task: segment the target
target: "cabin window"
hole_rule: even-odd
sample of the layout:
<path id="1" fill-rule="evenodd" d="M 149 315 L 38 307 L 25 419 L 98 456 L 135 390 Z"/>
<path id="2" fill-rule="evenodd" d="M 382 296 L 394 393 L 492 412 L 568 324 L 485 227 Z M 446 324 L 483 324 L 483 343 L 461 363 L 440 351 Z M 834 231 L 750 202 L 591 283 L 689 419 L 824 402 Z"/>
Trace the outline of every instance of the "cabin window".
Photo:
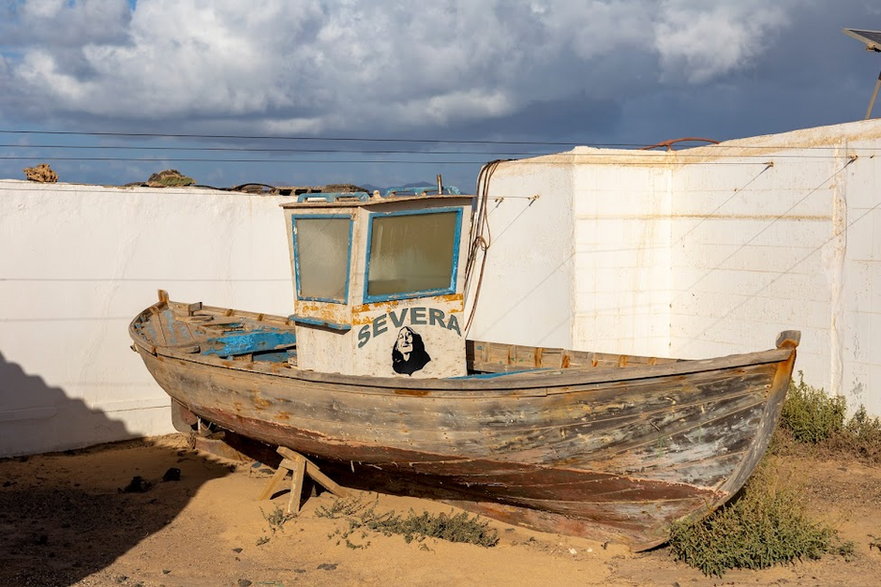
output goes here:
<path id="1" fill-rule="evenodd" d="M 352 221 L 349 216 L 328 215 L 324 216 L 293 216 L 293 246 L 298 299 L 346 303 L 348 295 L 349 267 L 352 233 Z"/>
<path id="2" fill-rule="evenodd" d="M 365 301 L 371 301 L 416 297 L 427 294 L 455 293 L 456 267 L 461 225 L 462 209 L 442 209 L 437 211 L 402 212 L 371 215 L 369 224 L 367 271 L 365 290 Z"/>

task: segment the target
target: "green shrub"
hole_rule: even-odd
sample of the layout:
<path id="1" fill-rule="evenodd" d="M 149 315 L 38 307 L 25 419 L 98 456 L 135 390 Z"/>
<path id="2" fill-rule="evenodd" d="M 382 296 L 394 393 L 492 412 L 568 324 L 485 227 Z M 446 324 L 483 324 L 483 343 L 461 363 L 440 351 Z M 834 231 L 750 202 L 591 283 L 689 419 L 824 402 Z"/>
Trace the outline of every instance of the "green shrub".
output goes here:
<path id="1" fill-rule="evenodd" d="M 846 400 L 840 396 L 830 397 L 821 389 L 804 384 L 803 373 L 799 372 L 799 382 L 792 382 L 782 410 L 779 428 L 772 441 L 771 452 L 778 454 L 801 453 L 805 451 L 798 446 L 809 445 L 811 454 L 825 453 L 830 456 L 846 454 L 874 464 L 881 463 L 881 419 L 869 416 L 863 405 L 849 418 L 845 420 Z"/>
<path id="2" fill-rule="evenodd" d="M 830 448 L 849 453 L 874 463 L 881 462 L 881 419 L 869 417 L 864 406 L 861 406 L 845 424 L 842 430 L 829 440 Z"/>
<path id="3" fill-rule="evenodd" d="M 722 576 L 727 570 L 736 568 L 759 569 L 799 559 L 816 559 L 827 553 L 853 554 L 853 543 L 841 543 L 834 528 L 812 521 L 805 515 L 805 503 L 802 494 L 792 486 L 785 486 L 769 473 L 767 466 L 763 466 L 751 479 L 738 499 L 713 513 L 704 520 L 677 524 L 672 528 L 670 544 L 674 557 L 700 570 L 707 575 Z"/>
<path id="4" fill-rule="evenodd" d="M 808 385 L 804 382 L 803 373 L 799 371 L 799 382 L 792 381 L 781 414 L 780 426 L 789 431 L 794 439 L 799 442 L 810 443 L 817 443 L 830 438 L 843 430 L 846 410 L 846 402 L 843 396 L 830 396 L 821 388 L 816 388 Z"/>

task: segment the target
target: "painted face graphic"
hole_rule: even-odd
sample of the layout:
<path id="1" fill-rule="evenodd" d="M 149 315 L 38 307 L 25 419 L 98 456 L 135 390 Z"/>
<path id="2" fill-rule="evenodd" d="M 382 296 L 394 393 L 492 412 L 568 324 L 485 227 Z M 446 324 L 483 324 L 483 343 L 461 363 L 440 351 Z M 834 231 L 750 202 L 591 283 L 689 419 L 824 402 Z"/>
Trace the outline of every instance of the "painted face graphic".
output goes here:
<path id="1" fill-rule="evenodd" d="M 413 331 L 408 328 L 402 328 L 398 333 L 396 345 L 397 349 L 403 356 L 406 361 L 408 359 L 410 354 L 413 350 Z"/>
<path id="2" fill-rule="evenodd" d="M 410 375 L 416 371 L 421 370 L 431 359 L 429 355 L 426 351 L 422 336 L 409 327 L 405 326 L 399 331 L 391 353 L 392 357 L 392 368 L 396 373 Z"/>

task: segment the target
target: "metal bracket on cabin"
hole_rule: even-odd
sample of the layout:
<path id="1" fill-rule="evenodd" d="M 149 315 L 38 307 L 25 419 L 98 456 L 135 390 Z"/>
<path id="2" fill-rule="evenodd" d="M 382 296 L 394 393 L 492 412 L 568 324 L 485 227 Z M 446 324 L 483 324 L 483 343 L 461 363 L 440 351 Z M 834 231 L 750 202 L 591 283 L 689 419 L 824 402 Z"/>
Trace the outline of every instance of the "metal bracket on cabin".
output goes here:
<path id="1" fill-rule="evenodd" d="M 435 187 L 421 186 L 423 187 L 395 187 L 387 189 L 383 194 L 384 198 L 406 196 L 415 196 L 438 195 L 461 195 L 461 191 L 456 186 L 443 186 L 440 191 Z"/>
<path id="2" fill-rule="evenodd" d="M 297 196 L 297 203 L 321 201 L 328 202 L 361 201 L 367 201 L 370 197 L 367 192 L 313 192 L 309 193 L 304 193 Z"/>

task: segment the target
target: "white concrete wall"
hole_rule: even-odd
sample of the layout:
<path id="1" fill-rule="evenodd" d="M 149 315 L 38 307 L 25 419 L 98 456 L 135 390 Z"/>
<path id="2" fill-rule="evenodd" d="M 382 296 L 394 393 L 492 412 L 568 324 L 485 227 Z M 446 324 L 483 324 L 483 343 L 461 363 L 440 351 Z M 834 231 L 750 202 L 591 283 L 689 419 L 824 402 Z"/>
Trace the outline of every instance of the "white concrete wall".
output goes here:
<path id="1" fill-rule="evenodd" d="M 491 285 L 478 310 L 493 314 L 493 321 L 477 321 L 473 337 L 527 344 L 569 344 L 580 349 L 696 358 L 771 348 L 779 330 L 796 329 L 803 331 L 797 366 L 809 383 L 846 396 L 852 408 L 864 404 L 872 414 L 881 415 L 881 208 L 881 120 L 872 120 L 745 139 L 673 152 L 642 152 L 578 148 L 568 153 L 502 164 L 491 183 L 491 196 L 554 193 L 541 208 L 492 218 L 494 232 L 508 226 L 507 234 L 515 232 L 519 247 L 494 251 L 494 273 L 484 279 Z M 545 324 L 567 324 L 558 314 L 564 301 L 572 308 L 571 333 L 558 332 L 550 338 L 538 336 Z M 538 294 L 506 318 L 514 300 L 524 300 L 523 291 Z M 521 259 L 539 259 L 543 255 L 555 257 L 556 262 L 520 264 Z M 542 253 L 539 246 L 555 247 Z"/>
<path id="2" fill-rule="evenodd" d="M 843 175 L 844 193 L 838 202 L 846 211 L 836 214 L 836 226 L 845 231 L 844 235 L 835 239 L 839 247 L 844 247 L 846 253 L 841 264 L 841 286 L 837 296 L 837 310 L 832 316 L 831 327 L 835 333 L 833 353 L 831 358 L 832 386 L 836 385 L 856 404 L 863 403 L 874 415 L 881 415 L 881 159 L 875 156 L 881 143 L 880 139 L 850 137 L 846 146 L 856 151 L 860 158 L 850 165 Z"/>
<path id="3" fill-rule="evenodd" d="M 680 153 L 681 165 L 673 175 L 673 269 L 677 286 L 672 295 L 670 351 L 673 356 L 713 355 L 748 350 L 750 346 L 769 346 L 777 332 L 791 327 L 802 331 L 797 369 L 804 372 L 806 381 L 848 398 L 851 409 L 863 403 L 873 414 L 881 414 L 881 243 L 881 193 L 877 188 L 881 162 L 875 156 L 881 144 L 881 121 L 874 120 L 739 140 Z"/>
<path id="4" fill-rule="evenodd" d="M 468 338 L 480 339 L 489 334 L 492 341 L 549 346 L 566 346 L 571 344 L 574 304 L 573 186 L 571 161 L 554 156 L 519 164 L 502 163 L 492 176 L 489 193 L 488 214 L 491 227 L 489 234 L 490 243 L 474 321 Z M 474 287 L 468 294 L 474 298 Z"/>
<path id="5" fill-rule="evenodd" d="M 167 396 L 154 382 L 135 353 L 130 350 L 127 325 L 136 313 L 155 301 L 157 288 L 168 289 L 173 299 L 255 310 L 286 315 L 292 310 L 292 291 L 283 213 L 278 207 L 282 197 L 249 196 L 201 189 L 116 188 L 3 180 L 0 184 L 0 449 L 0 457 L 65 449 L 125 438 L 170 432 L 171 428 Z"/>
<path id="6" fill-rule="evenodd" d="M 673 273 L 677 276 L 671 298 L 670 353 L 675 356 L 718 355 L 772 346 L 778 332 L 791 328 L 802 331 L 798 368 L 806 371 L 810 380 L 828 387 L 830 383 L 829 361 L 830 329 L 836 288 L 840 285 L 842 251 L 832 236 L 834 206 L 841 181 L 830 180 L 848 161 L 834 150 L 816 151 L 788 148 L 783 153 L 771 148 L 745 152 L 728 144 L 718 157 L 695 163 L 686 162 L 675 174 L 674 189 Z"/>
<path id="7" fill-rule="evenodd" d="M 662 152 L 611 151 L 580 147 L 573 151 L 576 158 L 574 200 L 575 222 L 575 308 L 573 340 L 577 346 L 639 355 L 666 355 L 669 332 L 670 252 L 670 166 Z"/>
<path id="8" fill-rule="evenodd" d="M 666 355 L 669 339 L 670 241 L 670 165 L 663 153 L 603 150 L 580 147 L 566 153 L 500 164 L 491 179 L 489 195 L 491 246 L 471 338 L 538 346 L 563 346 L 639 354 Z M 538 194 L 534 203 L 525 198 Z"/>

